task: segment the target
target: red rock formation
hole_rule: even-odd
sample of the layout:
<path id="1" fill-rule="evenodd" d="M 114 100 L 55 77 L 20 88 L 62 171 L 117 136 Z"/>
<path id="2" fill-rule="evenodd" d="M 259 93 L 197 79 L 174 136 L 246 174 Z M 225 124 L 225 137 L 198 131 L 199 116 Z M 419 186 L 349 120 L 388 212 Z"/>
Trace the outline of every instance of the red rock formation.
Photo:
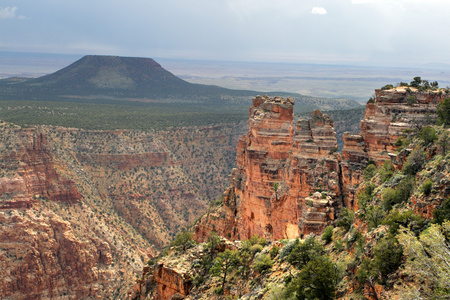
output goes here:
<path id="1" fill-rule="evenodd" d="M 191 280 L 189 274 L 180 272 L 169 267 L 167 267 L 161 264 L 156 267 L 154 273 L 153 271 L 154 279 L 157 284 L 157 288 L 155 300 L 162 300 L 171 299 L 172 295 L 178 294 L 182 296 L 186 296 L 189 294 L 189 290 L 191 286 Z"/>
<path id="2" fill-rule="evenodd" d="M 375 90 L 375 101 L 370 101 L 366 104 L 365 117 L 361 122 L 361 135 L 364 141 L 364 148 L 368 156 L 379 165 L 385 161 L 390 159 L 387 153 L 396 151 L 397 147 L 394 145 L 398 138 L 406 136 L 405 130 L 418 129 L 422 126 L 430 125 L 435 123 L 437 106 L 445 97 L 445 93 L 439 90 L 418 91 L 416 88 L 398 87 L 390 90 Z"/>
<path id="3" fill-rule="evenodd" d="M 77 299 L 96 295 L 96 289 L 100 287 L 107 288 L 112 282 L 116 274 L 109 267 L 112 262 L 112 255 L 108 244 L 96 238 L 89 240 L 82 241 L 76 238 L 69 223 L 64 221 L 53 213 L 46 213 L 39 216 L 28 212 L 20 213 L 16 210 L 0 211 L 0 223 L 3 227 L 0 231 L 0 299 L 47 299 L 64 295 L 69 299 Z M 105 291 L 101 295 L 108 295 Z"/>
<path id="4" fill-rule="evenodd" d="M 302 217 L 302 209 L 305 205 L 305 199 L 311 193 L 323 189 L 328 190 L 330 199 L 336 199 L 340 193 L 338 156 L 333 153 L 337 150 L 336 137 L 330 118 L 319 111 L 314 111 L 312 119 L 297 122 L 294 141 L 293 116 L 293 101 L 289 99 L 263 97 L 259 96 L 253 99 L 253 104 L 249 111 L 248 134 L 239 141 L 237 148 L 237 167 L 230 176 L 231 187 L 224 193 L 224 205 L 222 209 L 205 217 L 196 227 L 196 238 L 203 241 L 211 230 L 216 230 L 220 235 L 235 239 L 247 239 L 256 234 L 271 239 L 293 238 L 302 233 L 322 230 L 334 217 L 334 210 L 329 209 L 325 219 L 316 220 L 312 213 L 307 215 L 312 217 L 308 226 L 299 228 L 299 221 Z"/>
<path id="5" fill-rule="evenodd" d="M 420 91 L 416 88 L 398 87 L 387 90 L 375 90 L 375 99 L 370 100 L 366 105 L 365 117 L 361 122 L 361 131 L 359 135 L 344 134 L 343 162 L 341 163 L 344 201 L 345 206 L 356 209 L 356 197 L 357 189 L 362 180 L 362 172 L 370 159 L 378 165 L 382 164 L 389 159 L 397 169 L 401 169 L 404 159 L 404 154 L 395 152 L 399 148 L 395 144 L 399 138 L 406 138 L 410 132 L 415 132 L 423 126 L 435 124 L 437 105 L 445 99 L 445 94 L 440 90 L 434 90 Z"/>
<path id="6" fill-rule="evenodd" d="M 2 166 L 5 172 L 10 172 L 5 176 L 0 179 L 0 195 L 1 199 L 0 208 L 4 209 L 9 208 L 30 207 L 37 198 L 41 197 L 68 203 L 75 203 L 82 197 L 75 185 L 74 181 L 66 179 L 60 176 L 56 170 L 57 167 L 54 162 L 51 153 L 47 149 L 47 142 L 45 136 L 34 129 L 24 129 L 17 133 L 17 140 L 16 151 L 0 154 L 0 159 L 4 162 Z"/>

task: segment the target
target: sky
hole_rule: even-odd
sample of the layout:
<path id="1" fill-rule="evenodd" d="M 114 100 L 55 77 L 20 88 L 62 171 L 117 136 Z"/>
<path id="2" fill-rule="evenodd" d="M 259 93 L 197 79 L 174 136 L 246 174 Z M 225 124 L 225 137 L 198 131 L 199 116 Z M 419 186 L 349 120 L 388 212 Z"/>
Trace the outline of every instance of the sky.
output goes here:
<path id="1" fill-rule="evenodd" d="M 239 61 L 295 63 L 309 63 L 413 67 L 418 64 L 450 64 L 450 40 L 448 36 L 450 29 L 450 0 L 38 0 L 0 0 L 0 51 L 115 55 L 200 60 Z"/>

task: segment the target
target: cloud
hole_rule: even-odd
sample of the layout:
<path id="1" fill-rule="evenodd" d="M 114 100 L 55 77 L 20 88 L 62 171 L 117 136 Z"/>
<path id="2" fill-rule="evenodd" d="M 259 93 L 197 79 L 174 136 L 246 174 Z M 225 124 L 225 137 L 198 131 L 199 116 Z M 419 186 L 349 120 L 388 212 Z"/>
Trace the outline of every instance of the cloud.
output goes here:
<path id="1" fill-rule="evenodd" d="M 8 19 L 15 18 L 16 16 L 15 12 L 17 9 L 17 7 L 0 7 L 0 20 L 3 19 Z"/>
<path id="2" fill-rule="evenodd" d="M 327 14 L 327 12 L 325 8 L 321 7 L 313 7 L 311 11 L 311 14 L 323 15 Z"/>
<path id="3" fill-rule="evenodd" d="M 15 6 L 11 7 L 0 7 L 0 20 L 8 19 L 12 19 L 16 18 L 21 19 L 26 19 L 26 17 L 21 15 L 17 16 L 16 13 L 17 7 Z"/>

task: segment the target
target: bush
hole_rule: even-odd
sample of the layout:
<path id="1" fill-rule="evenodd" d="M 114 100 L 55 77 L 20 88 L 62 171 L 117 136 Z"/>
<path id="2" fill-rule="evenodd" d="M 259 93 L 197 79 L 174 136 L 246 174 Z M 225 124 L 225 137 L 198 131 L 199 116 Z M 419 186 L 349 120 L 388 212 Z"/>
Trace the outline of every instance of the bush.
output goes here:
<path id="1" fill-rule="evenodd" d="M 308 237 L 304 242 L 300 243 L 300 242 L 296 243 L 294 247 L 288 257 L 287 261 L 299 269 L 303 267 L 310 261 L 314 259 L 319 256 L 323 255 L 324 251 L 323 247 L 320 243 L 316 241 L 314 237 Z"/>
<path id="2" fill-rule="evenodd" d="M 433 213 L 433 219 L 434 217 L 433 223 L 442 224 L 444 221 L 449 220 L 450 220 L 450 197 L 443 202 L 441 206 L 436 207 Z"/>
<path id="3" fill-rule="evenodd" d="M 407 175 L 416 175 L 422 168 L 425 163 L 426 155 L 424 151 L 420 149 L 415 149 L 415 150 L 411 152 L 402 168 L 403 173 Z"/>
<path id="4" fill-rule="evenodd" d="M 424 181 L 421 186 L 420 189 L 423 194 L 427 196 L 430 194 L 433 186 L 433 183 L 431 179 L 428 179 Z"/>
<path id="5" fill-rule="evenodd" d="M 397 239 L 393 237 L 388 237 L 380 240 L 375 246 L 373 250 L 374 252 L 374 267 L 379 271 L 381 284 L 386 284 L 387 276 L 397 270 L 401 263 L 402 258 L 403 254 L 403 250 L 402 246 L 398 243 Z"/>
<path id="6" fill-rule="evenodd" d="M 269 252 L 270 257 L 273 259 L 277 256 L 279 252 L 279 248 L 276 246 L 274 246 Z"/>
<path id="7" fill-rule="evenodd" d="M 254 269 L 258 272 L 262 274 L 266 272 L 268 270 L 272 268 L 273 264 L 273 262 L 269 256 L 270 255 L 264 254 L 260 254 L 256 256 L 254 265 Z"/>
<path id="8" fill-rule="evenodd" d="M 414 87 L 418 88 L 421 84 L 422 82 L 421 77 L 418 76 L 416 77 L 413 78 L 413 81 L 410 82 L 410 86 L 413 87 Z"/>
<path id="9" fill-rule="evenodd" d="M 401 226 L 402 227 L 408 228 L 418 236 L 426 227 L 427 223 L 420 215 L 416 215 L 413 211 L 409 210 L 404 212 L 400 212 L 394 209 L 383 221 L 382 223 L 389 226 L 389 232 L 390 236 L 395 236 L 398 232 Z"/>
<path id="10" fill-rule="evenodd" d="M 341 251 L 344 249 L 343 243 L 342 239 L 338 238 L 340 239 L 336 239 L 334 243 L 334 248 L 338 251 L 340 252 Z"/>
<path id="11" fill-rule="evenodd" d="M 437 112 L 438 117 L 436 123 L 438 125 L 450 126 L 450 98 L 446 98 L 438 105 Z"/>
<path id="12" fill-rule="evenodd" d="M 335 271 L 335 266 L 328 257 L 320 256 L 314 260 L 310 261 L 300 273 L 289 284 L 286 290 L 285 297 L 290 298 L 296 294 L 296 299 L 334 299 L 335 295 L 335 290 L 338 277 Z"/>
<path id="13" fill-rule="evenodd" d="M 378 206 L 369 206 L 367 210 L 365 215 L 365 219 L 368 225 L 368 229 L 369 231 L 373 229 L 378 227 L 382 222 L 385 215 L 385 213 L 382 207 Z"/>
<path id="14" fill-rule="evenodd" d="M 383 90 L 388 90 L 393 88 L 395 87 L 391 84 L 388 84 L 384 86 L 380 89 Z"/>
<path id="15" fill-rule="evenodd" d="M 358 204 L 360 209 L 362 210 L 363 214 L 365 214 L 367 206 L 372 200 L 373 198 L 373 193 L 376 187 L 377 186 L 372 183 L 367 183 L 364 188 L 360 190 L 357 194 Z"/>
<path id="16" fill-rule="evenodd" d="M 339 219 L 337 223 L 337 226 L 341 227 L 347 232 L 350 228 L 353 223 L 355 213 L 351 210 L 345 207 L 343 207 L 340 214 Z"/>
<path id="17" fill-rule="evenodd" d="M 338 151 L 338 147 L 334 147 L 330 149 L 329 154 L 330 155 L 331 155 L 336 152 Z"/>
<path id="18" fill-rule="evenodd" d="M 263 247 L 259 244 L 256 244 L 250 247 L 250 251 L 251 253 L 255 254 L 262 251 Z"/>
<path id="19" fill-rule="evenodd" d="M 330 226 L 326 227 L 322 235 L 322 240 L 325 241 L 326 244 L 330 243 L 332 241 L 333 231 L 333 226 Z"/>
<path id="20" fill-rule="evenodd" d="M 299 243 L 299 240 L 297 239 L 293 240 L 291 240 L 285 245 L 283 247 L 280 251 L 279 256 L 280 260 L 285 260 L 290 254 L 294 248 L 297 243 Z"/>
<path id="21" fill-rule="evenodd" d="M 426 126 L 421 129 L 419 134 L 419 138 L 423 140 L 425 145 L 429 145 L 433 143 L 437 138 L 436 130 L 433 128 L 429 126 Z"/>
<path id="22" fill-rule="evenodd" d="M 409 106 L 411 106 L 416 103 L 417 103 L 416 97 L 412 95 L 413 96 L 409 96 L 407 99 L 407 102 Z"/>
<path id="23" fill-rule="evenodd" d="M 383 205 L 386 211 L 389 211 L 395 204 L 399 204 L 404 202 L 408 200 L 414 187 L 414 177 L 410 176 L 402 180 L 395 189 L 390 188 L 386 188 L 382 193 Z"/>
<path id="24" fill-rule="evenodd" d="M 383 183 L 388 181 L 392 176 L 394 173 L 394 167 L 390 161 L 386 160 L 381 167 L 379 172 L 381 179 L 381 180 Z"/>
<path id="25" fill-rule="evenodd" d="M 189 248 L 194 246 L 196 243 L 193 239 L 193 233 L 187 231 L 183 231 L 185 232 L 178 233 L 175 238 L 170 244 L 171 247 L 176 247 L 181 249 L 184 251 Z"/>
<path id="26" fill-rule="evenodd" d="M 377 170 L 376 166 L 374 164 L 370 164 L 364 169 L 363 173 L 363 177 L 365 181 L 367 181 L 371 179 L 376 174 Z"/>

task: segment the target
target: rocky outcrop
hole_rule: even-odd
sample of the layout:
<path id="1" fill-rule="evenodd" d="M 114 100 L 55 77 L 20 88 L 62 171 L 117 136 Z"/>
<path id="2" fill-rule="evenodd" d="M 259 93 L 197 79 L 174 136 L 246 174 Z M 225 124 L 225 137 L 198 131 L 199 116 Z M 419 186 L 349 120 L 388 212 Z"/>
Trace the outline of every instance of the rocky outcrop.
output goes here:
<path id="1" fill-rule="evenodd" d="M 411 134 L 415 133 L 424 126 L 433 125 L 436 120 L 436 113 L 438 104 L 445 99 L 445 92 L 440 89 L 423 91 L 413 87 L 398 87 L 390 89 L 381 89 L 375 90 L 375 98 L 369 100 L 366 105 L 365 116 L 361 123 L 361 132 L 357 135 L 345 133 L 343 137 L 344 145 L 342 153 L 343 159 L 341 164 L 344 200 L 344 205 L 351 208 L 356 209 L 356 195 L 358 187 L 362 180 L 362 172 L 370 160 L 379 166 L 387 160 L 391 161 L 397 169 L 401 169 L 404 160 L 401 153 L 397 153 L 398 146 L 397 141 L 402 138 L 406 138 Z"/>
<path id="2" fill-rule="evenodd" d="M 293 100 L 263 96 L 255 97 L 249 112 L 248 133 L 240 139 L 237 148 L 237 167 L 230 176 L 231 185 L 224 194 L 223 208 L 206 216 L 195 228 L 197 240 L 203 240 L 212 229 L 226 237 L 234 239 L 247 239 L 256 234 L 272 239 L 292 238 L 311 231 L 310 227 L 320 230 L 334 219 L 334 210 L 328 208 L 333 205 L 340 193 L 339 182 L 339 173 L 336 138 L 331 121 L 328 116 L 318 111 L 313 112 L 312 120 L 300 120 L 293 129 Z M 305 206 L 305 198 L 316 191 L 326 189 L 330 201 L 322 209 L 328 212 L 325 218 L 318 219 L 312 212 L 307 214 L 305 226 L 299 228 L 299 222 L 302 218 L 302 211 Z"/>
<path id="3" fill-rule="evenodd" d="M 423 126 L 435 124 L 436 118 L 437 105 L 445 99 L 446 95 L 441 89 L 421 91 L 413 87 L 398 87 L 393 89 L 383 90 L 375 90 L 375 99 L 366 103 L 365 118 L 361 122 L 361 134 L 363 141 L 365 150 L 368 156 L 379 165 L 389 158 L 388 152 L 395 152 L 398 147 L 394 145 L 398 139 L 407 135 L 408 131 L 419 129 Z"/>
<path id="4" fill-rule="evenodd" d="M 75 236 L 70 224 L 51 212 L 38 215 L 31 211 L 21 213 L 15 210 L 0 211 L 0 222 L 2 226 L 0 233 L 0 298 L 5 299 L 48 299 L 63 296 L 67 299 L 78 299 L 90 296 L 101 295 L 105 296 L 113 293 L 111 284 L 116 274 L 110 267 L 112 260 L 111 250 L 108 244 L 94 237 L 89 240 L 80 240 Z M 99 294 L 99 289 L 104 291 Z"/>
<path id="5" fill-rule="evenodd" d="M 0 179 L 0 209 L 30 207 L 39 197 L 67 203 L 75 203 L 82 197 L 77 189 L 73 180 L 66 179 L 58 174 L 56 168 L 65 168 L 62 166 L 56 165 L 50 152 L 47 148 L 46 136 L 42 133 L 34 129 L 24 129 L 15 133 L 17 137 L 14 147 L 15 151 L 5 151 L 0 154 L 0 160 L 2 163 L 2 171 L 4 176 Z"/>

